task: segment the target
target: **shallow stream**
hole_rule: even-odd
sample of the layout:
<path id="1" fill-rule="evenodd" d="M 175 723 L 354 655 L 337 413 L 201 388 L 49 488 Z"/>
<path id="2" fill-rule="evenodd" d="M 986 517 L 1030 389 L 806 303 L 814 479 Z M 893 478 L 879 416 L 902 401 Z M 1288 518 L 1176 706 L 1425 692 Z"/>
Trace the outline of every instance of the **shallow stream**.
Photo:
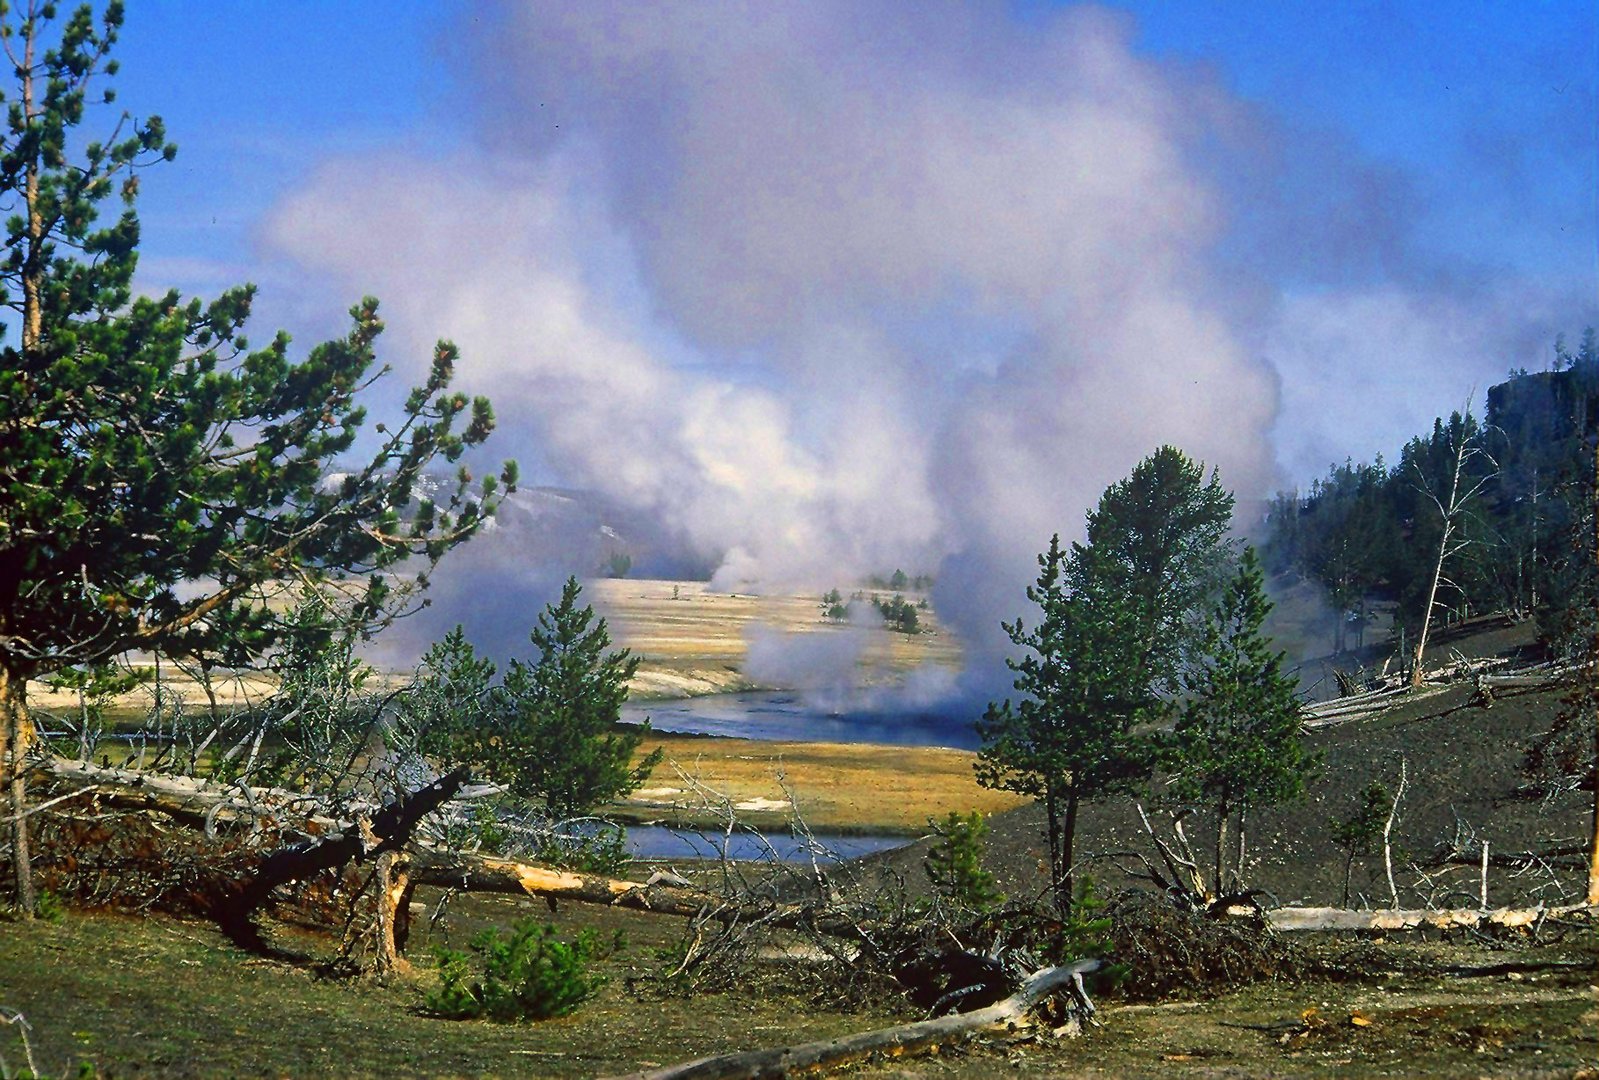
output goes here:
<path id="1" fill-rule="evenodd" d="M 718 833 L 700 833 L 658 825 L 628 825 L 627 837 L 630 852 L 635 858 L 720 859 L 722 846 L 726 844 L 728 857 L 740 860 L 764 860 L 774 856 L 782 862 L 807 862 L 815 849 L 819 861 L 827 861 L 827 852 L 841 859 L 850 859 L 910 843 L 913 838 L 880 834 L 846 835 L 820 832 L 813 834 L 817 846 L 814 850 L 800 838 L 784 833 L 767 833 L 762 836 L 741 832 L 728 837 Z"/>
<path id="2" fill-rule="evenodd" d="M 901 709 L 881 710 L 845 705 L 836 709 L 794 691 L 709 695 L 691 698 L 627 703 L 623 710 L 623 722 L 637 723 L 648 717 L 653 728 L 663 732 L 712 735 L 771 741 L 854 743 L 947 747 L 976 750 L 978 741 L 970 719 L 956 719 L 930 712 Z"/>
<path id="3" fill-rule="evenodd" d="M 647 717 L 655 731 L 777 741 L 818 742 L 932 746 L 975 749 L 978 742 L 970 721 L 958 721 L 931 713 L 902 710 L 887 711 L 850 707 L 833 709 L 792 691 L 709 695 L 694 698 L 627 703 L 622 720 L 637 724 Z M 706 837 L 653 825 L 629 826 L 628 843 L 635 857 L 718 858 L 721 836 Z M 728 851 L 733 858 L 758 859 L 771 856 L 766 844 L 784 861 L 804 861 L 811 856 L 801 839 L 775 832 L 763 838 L 746 834 L 732 836 Z M 841 835 L 817 833 L 816 839 L 822 847 L 846 859 L 910 843 L 907 837 L 882 834 Z"/>

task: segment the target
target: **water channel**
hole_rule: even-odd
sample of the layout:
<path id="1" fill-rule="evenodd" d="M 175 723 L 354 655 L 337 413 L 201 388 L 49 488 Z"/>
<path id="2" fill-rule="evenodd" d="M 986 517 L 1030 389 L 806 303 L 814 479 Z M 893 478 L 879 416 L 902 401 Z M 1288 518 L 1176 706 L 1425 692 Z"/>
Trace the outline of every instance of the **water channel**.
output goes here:
<path id="1" fill-rule="evenodd" d="M 911 710 L 832 709 L 793 691 L 711 695 L 694 698 L 628 703 L 623 710 L 623 721 L 639 723 L 647 716 L 655 731 L 743 738 L 752 740 L 933 746 L 974 749 L 978 743 L 970 721 Z M 628 827 L 629 846 L 636 857 L 717 858 L 722 837 L 708 837 L 652 824 Z M 727 853 L 736 859 L 769 858 L 767 843 L 784 861 L 805 861 L 811 856 L 802 839 L 774 832 L 763 837 L 736 833 L 730 840 Z M 815 838 L 821 846 L 845 859 L 906 844 L 907 837 L 881 834 L 852 835 L 817 833 Z"/>
<path id="2" fill-rule="evenodd" d="M 648 717 L 653 728 L 663 732 L 724 736 L 756 740 L 879 744 L 977 749 L 978 741 L 969 717 L 954 718 L 929 711 L 909 709 L 877 710 L 857 707 L 831 708 L 794 691 L 707 695 L 693 698 L 626 703 L 622 721 L 636 723 Z"/>
<path id="3" fill-rule="evenodd" d="M 636 858 L 719 859 L 724 843 L 730 858 L 738 860 L 766 860 L 775 855 L 779 861 L 805 863 L 815 854 L 819 861 L 826 862 L 835 857 L 846 860 L 904 845 L 913 841 L 910 837 L 879 834 L 848 835 L 823 832 L 814 833 L 815 849 L 800 838 L 786 833 L 755 834 L 741 831 L 725 837 L 720 833 L 701 833 L 659 825 L 628 825 L 627 841 L 630 854 Z"/>

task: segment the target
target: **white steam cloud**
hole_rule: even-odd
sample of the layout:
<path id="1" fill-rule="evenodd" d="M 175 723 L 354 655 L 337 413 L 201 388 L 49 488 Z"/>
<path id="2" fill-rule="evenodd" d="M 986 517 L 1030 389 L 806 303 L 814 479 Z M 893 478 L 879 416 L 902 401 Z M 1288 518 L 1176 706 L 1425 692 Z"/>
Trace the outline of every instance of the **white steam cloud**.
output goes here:
<path id="1" fill-rule="evenodd" d="M 401 355 L 423 356 L 435 335 L 461 344 L 464 388 L 492 395 L 505 433 L 497 450 L 539 460 L 556 476 L 652 514 L 682 544 L 717 563 L 719 587 L 831 586 L 896 566 L 939 573 L 936 607 L 963 637 L 984 677 L 999 677 L 997 623 L 1020 612 L 1034 557 L 1055 530 L 1071 536 L 1098 492 L 1162 442 L 1209 463 L 1240 493 L 1265 493 L 1277 478 L 1271 435 L 1281 397 L 1274 358 L 1303 374 L 1348 345 L 1327 338 L 1340 313 L 1323 301 L 1278 307 L 1218 268 L 1213 249 L 1229 229 L 1229 192 L 1198 161 L 1251 124 L 1250 112 L 1200 76 L 1134 55 L 1128 21 L 1095 9 L 1070 10 L 1020 27 L 981 5 L 848 2 L 667 4 L 637 2 L 499 5 L 466 51 L 476 143 L 444 162 L 401 154 L 331 162 L 275 214 L 268 239 L 336 290 L 381 295 Z M 1294 383 L 1287 395 L 1297 423 L 1316 407 L 1315 383 Z"/>

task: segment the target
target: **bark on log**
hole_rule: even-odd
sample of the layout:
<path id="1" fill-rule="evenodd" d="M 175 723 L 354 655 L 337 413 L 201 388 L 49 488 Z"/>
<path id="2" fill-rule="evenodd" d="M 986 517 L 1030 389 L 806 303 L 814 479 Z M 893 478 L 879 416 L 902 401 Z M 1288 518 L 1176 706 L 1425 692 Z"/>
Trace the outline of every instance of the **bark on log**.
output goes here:
<path id="1" fill-rule="evenodd" d="M 304 794 L 285 789 L 220 784 L 196 778 L 125 769 L 103 767 L 88 763 L 55 759 L 38 766 L 38 771 L 64 784 L 96 789 L 100 800 L 130 810 L 153 810 L 211 833 L 216 823 L 224 821 L 254 821 L 261 817 L 283 812 L 325 827 L 338 825 L 332 818 L 302 813 L 313 804 Z"/>
<path id="2" fill-rule="evenodd" d="M 417 885 L 540 898 L 552 903 L 562 900 L 610 905 L 667 916 L 706 917 L 719 922 L 758 923 L 776 929 L 800 928 L 838 939 L 858 941 L 871 927 L 826 904 L 737 900 L 688 887 L 683 879 L 635 881 L 592 876 L 511 860 L 418 846 L 410 849 L 385 886 L 378 873 L 378 969 L 400 968 L 410 925 L 408 906 Z M 338 853 L 337 865 L 381 850 L 375 838 L 360 844 L 359 827 L 321 815 L 307 816 L 293 811 L 292 803 L 306 804 L 304 797 L 283 789 L 229 787 L 194 779 L 57 761 L 45 768 L 54 778 L 93 793 L 99 802 L 138 812 L 154 812 L 207 831 L 218 821 L 256 822 L 273 811 L 285 811 L 299 826 L 315 825 L 321 837 L 279 851 L 278 856 L 291 855 L 304 871 L 286 880 L 308 877 L 324 868 L 304 859 L 308 849 L 332 842 L 342 846 L 320 848 L 328 856 Z M 262 882 L 247 899 L 248 881 L 216 881 L 208 913 L 238 945 L 258 952 L 268 948 L 252 918 L 272 888 L 287 881 Z"/>
<path id="3" fill-rule="evenodd" d="M 226 934 L 241 946 L 262 952 L 267 948 L 252 917 L 276 887 L 384 853 L 403 849 L 422 818 L 450 800 L 470 774 L 464 765 L 430 784 L 381 807 L 368 822 L 363 820 L 341 831 L 285 847 L 268 854 L 252 877 L 243 883 L 221 882 L 213 901 L 213 916 Z"/>
<path id="4" fill-rule="evenodd" d="M 832 937 L 859 939 L 863 926 L 846 915 L 815 904 L 742 901 L 663 882 L 642 882 L 593 876 L 500 858 L 422 848 L 412 853 L 411 882 L 437 887 L 525 896 L 553 902 L 564 900 L 621 907 L 668 916 L 706 916 L 721 921 L 759 922 L 773 928 L 803 928 Z"/>
<path id="5" fill-rule="evenodd" d="M 1488 853 L 1488 864 L 1494 867 L 1518 869 L 1531 864 L 1568 859 L 1588 854 L 1588 846 L 1575 844 L 1555 847 L 1537 851 L 1504 852 L 1492 851 Z M 1448 865 L 1479 865 L 1482 858 L 1481 851 L 1473 853 L 1450 848 L 1438 852 L 1419 865 L 1424 868 L 1430 868 Z"/>
<path id="6" fill-rule="evenodd" d="M 402 919 L 408 920 L 408 909 L 401 905 L 408 903 L 409 890 L 408 862 L 400 852 L 387 851 L 378 856 L 375 882 L 377 907 L 375 961 L 378 974 L 403 973 L 409 970 L 409 964 L 401 955 L 408 928 L 402 928 Z"/>
<path id="7" fill-rule="evenodd" d="M 766 1050 L 746 1051 L 704 1058 L 672 1066 L 634 1073 L 615 1080 L 756 1080 L 789 1076 L 793 1073 L 834 1068 L 878 1054 L 893 1056 L 921 1052 L 970 1039 L 981 1034 L 1002 1031 L 1021 1026 L 1036 1003 L 1069 986 L 1081 993 L 1081 976 L 1098 968 L 1101 961 L 1089 958 L 1069 965 L 1046 968 L 1030 976 L 1016 994 L 984 1009 L 840 1038 Z"/>
<path id="8" fill-rule="evenodd" d="M 1589 905 L 1576 904 L 1553 907 L 1478 909 L 1354 910 L 1334 908 L 1279 908 L 1266 913 L 1267 923 L 1275 929 L 1283 931 L 1348 930 L 1401 930 L 1425 926 L 1437 928 L 1496 926 L 1506 928 L 1529 927 L 1542 919 L 1581 916 L 1593 919 L 1599 912 Z"/>
<path id="9" fill-rule="evenodd" d="M 618 906 L 670 915 L 691 915 L 720 902 L 719 898 L 691 889 L 580 874 L 517 861 L 486 856 L 423 849 L 416 852 L 410 872 L 416 884 L 473 891 L 521 895 L 548 900 L 568 900 Z"/>
<path id="10" fill-rule="evenodd" d="M 619 906 L 665 915 L 692 916 L 706 911 L 726 920 L 759 918 L 778 926 L 812 926 L 831 936 L 858 937 L 857 924 L 844 917 L 818 911 L 815 905 L 736 904 L 723 897 L 676 885 L 588 876 L 505 859 L 419 847 L 412 851 L 406 893 L 420 885 Z M 293 814 L 297 822 L 316 824 L 325 839 L 357 842 L 349 824 L 319 815 L 306 818 L 294 813 L 295 804 L 306 806 L 304 795 L 285 789 L 221 785 L 193 778 L 102 767 L 88 763 L 56 760 L 41 768 L 56 780 L 93 789 L 100 801 L 126 809 L 157 812 L 194 827 L 209 829 L 220 821 L 254 821 L 275 811 Z M 403 918 L 396 918 L 396 928 L 403 935 Z"/>

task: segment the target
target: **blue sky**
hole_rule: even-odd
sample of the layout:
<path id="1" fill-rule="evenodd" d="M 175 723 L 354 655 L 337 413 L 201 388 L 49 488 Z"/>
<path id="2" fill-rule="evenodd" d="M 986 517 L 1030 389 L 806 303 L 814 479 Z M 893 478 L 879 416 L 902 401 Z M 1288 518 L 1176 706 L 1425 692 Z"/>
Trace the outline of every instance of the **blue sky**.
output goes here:
<path id="1" fill-rule="evenodd" d="M 131 3 L 122 45 L 121 104 L 164 115 L 180 156 L 143 179 L 143 285 L 209 293 L 246 279 L 262 285 L 256 336 L 282 325 L 304 343 L 340 331 L 345 309 L 364 292 L 383 298 L 395 399 L 441 335 L 462 344 L 461 386 L 492 395 L 502 421 L 494 453 L 520 457 L 534 481 L 591 488 L 646 518 L 729 587 L 914 566 L 987 596 L 1019 583 L 1051 531 L 1072 535 L 1100 490 L 1165 441 L 1214 466 L 1245 499 L 1308 482 L 1336 461 L 1386 454 L 1517 367 L 1544 367 L 1555 335 L 1598 321 L 1599 16 L 1591 3 L 1227 3 L 1127 0 L 1107 6 L 846 0 L 661 5 L 644 0 L 504 3 Z M 1012 611 L 953 612 L 975 629 Z"/>
<path id="2" fill-rule="evenodd" d="M 1349 2 L 1334 4 L 1158 2 L 1121 4 L 1139 18 L 1141 44 L 1155 52 L 1213 64 L 1240 93 L 1300 125 L 1340 132 L 1368 154 L 1403 171 L 1426 195 L 1433 211 L 1424 230 L 1438 248 L 1485 261 L 1565 273 L 1595 274 L 1596 147 L 1599 141 L 1599 8 L 1590 3 L 1457 0 L 1416 3 Z"/>
<path id="3" fill-rule="evenodd" d="M 181 151 L 175 164 L 147 176 L 141 203 L 147 257 L 178 260 L 215 260 L 250 276 L 255 233 L 273 204 L 329 154 L 356 148 L 458 138 L 441 119 L 452 84 L 441 47 L 453 16 L 448 5 L 409 2 L 259 4 L 228 0 L 206 3 L 168 2 L 131 3 L 120 46 L 119 103 L 139 115 L 160 114 Z"/>
<path id="4" fill-rule="evenodd" d="M 1419 228 L 1434 249 L 1486 264 L 1599 282 L 1595 210 L 1599 69 L 1599 10 L 1584 2 L 1468 2 L 1300 4 L 1160 0 L 1114 4 L 1137 19 L 1136 45 L 1150 54 L 1207 66 L 1240 96 L 1295 127 L 1341 137 L 1417 185 L 1427 209 Z M 132 3 L 122 45 L 121 101 L 133 110 L 162 113 L 182 150 L 178 164 L 148 178 L 143 203 L 149 254 L 165 259 L 217 259 L 249 274 L 255 229 L 276 200 L 328 155 L 362 147 L 409 146 L 440 152 L 474 136 L 460 117 L 473 90 L 461 64 L 463 27 L 476 17 L 473 5 L 408 2 L 267 5 L 226 0 L 205 4 L 170 2 Z M 1013 16 L 1024 22 L 1057 5 L 1020 4 Z"/>
<path id="5" fill-rule="evenodd" d="M 1592 3 L 1297 3 L 1124 0 L 1106 6 L 869 0 L 523 3 L 134 3 L 120 49 L 122 105 L 165 117 L 180 156 L 143 178 L 143 286 L 209 293 L 247 279 L 261 284 L 256 338 L 281 325 L 305 343 L 340 331 L 344 309 L 365 292 L 382 297 L 395 378 L 376 403 L 384 413 L 442 335 L 461 343 L 460 386 L 493 397 L 501 423 L 492 452 L 519 457 L 533 481 L 593 489 L 657 529 L 654 542 L 715 571 L 718 588 L 823 587 L 897 566 L 938 574 L 940 614 L 995 671 L 1006 642 L 996 637 L 1052 531 L 1072 538 L 1099 492 L 1163 442 L 1213 466 L 1245 500 L 1311 481 L 1332 463 L 1386 454 L 1517 367 L 1545 367 L 1555 336 L 1599 321 L 1599 14 Z M 523 548 L 485 536 L 434 581 L 435 611 L 466 618 L 490 593 L 509 609 L 534 610 L 545 580 L 592 567 L 527 568 Z"/>

